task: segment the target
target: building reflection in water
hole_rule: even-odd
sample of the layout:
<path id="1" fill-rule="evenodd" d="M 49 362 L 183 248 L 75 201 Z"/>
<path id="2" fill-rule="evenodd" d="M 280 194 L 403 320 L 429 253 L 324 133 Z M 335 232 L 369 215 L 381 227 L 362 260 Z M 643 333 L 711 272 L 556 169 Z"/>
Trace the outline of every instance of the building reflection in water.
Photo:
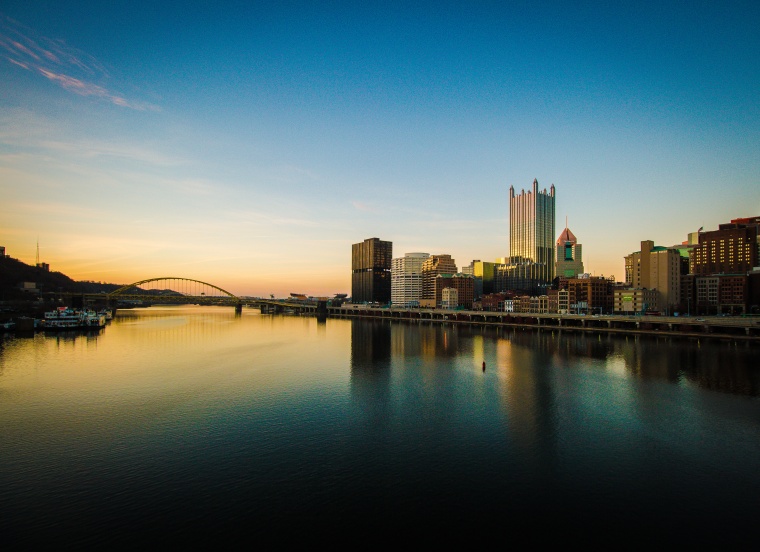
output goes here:
<path id="1" fill-rule="evenodd" d="M 510 437 L 520 446 L 536 447 L 537 456 L 546 462 L 557 462 L 556 439 L 563 409 L 582 409 L 595 419 L 607 418 L 611 424 L 638 408 L 634 403 L 639 399 L 646 399 L 646 390 L 635 386 L 636 381 L 656 380 L 683 385 L 692 385 L 727 393 L 755 396 L 760 395 L 760 369 L 756 365 L 756 348 L 717 342 L 701 343 L 649 337 L 624 337 L 604 334 L 475 327 L 442 324 L 352 320 L 351 381 L 355 396 L 370 400 L 378 407 L 390 408 L 391 394 L 395 394 L 395 408 L 403 410 L 402 403 L 424 406 L 434 384 L 438 400 L 449 401 L 453 408 L 472 401 L 487 400 L 489 378 L 496 380 Z M 621 384 L 600 394 L 595 386 L 603 373 L 617 373 L 621 375 Z M 472 385 L 467 397 L 461 388 Z M 462 369 L 471 375 L 463 381 Z M 485 360 L 486 372 L 479 370 Z"/>
<path id="2" fill-rule="evenodd" d="M 351 394 L 357 405 L 357 415 L 368 424 L 378 429 L 389 424 L 391 420 L 391 324 L 361 319 L 351 319 L 351 369 L 350 382 Z"/>
<path id="3" fill-rule="evenodd" d="M 580 359 L 585 361 L 585 366 L 596 369 L 619 370 L 644 380 L 653 379 L 676 383 L 692 383 L 706 389 L 734 394 L 754 396 L 760 395 L 760 367 L 757 362 L 757 345 L 715 341 L 685 340 L 644 336 L 616 336 L 608 334 L 593 334 L 569 332 L 530 332 L 512 331 L 509 341 L 512 345 L 519 346 L 541 355 L 548 354 L 557 365 L 566 366 Z"/>
<path id="4" fill-rule="evenodd" d="M 547 346 L 546 336 L 534 342 L 535 333 L 520 330 L 498 329 L 495 351 L 485 356 L 494 356 L 499 393 L 509 442 L 520 451 L 519 457 L 530 460 L 516 467 L 527 481 L 553 480 L 557 473 L 560 461 L 557 444 L 559 396 L 564 393 L 562 380 L 552 379 L 551 363 L 552 348 Z M 491 361 L 487 361 L 487 372 Z"/>
<path id="5" fill-rule="evenodd" d="M 702 388 L 727 393 L 750 396 L 760 396 L 760 366 L 757 361 L 758 355 L 756 344 L 740 344 L 728 342 L 661 339 L 647 338 L 632 338 L 627 340 L 616 340 L 610 356 L 619 356 L 624 359 L 627 369 L 633 374 L 645 379 L 664 379 L 668 381 L 695 384 Z"/>
<path id="6" fill-rule="evenodd" d="M 351 361 L 352 375 L 362 375 L 387 377 L 390 371 L 391 351 L 391 324 L 359 319 L 351 319 Z"/>
<path id="7" fill-rule="evenodd" d="M 411 377 L 402 369 L 406 366 L 413 366 L 422 374 L 434 379 L 437 377 L 435 368 L 443 366 L 442 360 L 452 361 L 457 358 L 459 350 L 458 327 L 444 327 L 438 324 L 420 325 L 401 324 L 383 321 L 352 319 L 351 324 L 351 374 L 352 386 L 370 378 L 375 385 L 378 380 L 389 382 L 392 376 L 393 368 L 397 369 L 397 378 Z"/>
<path id="8" fill-rule="evenodd" d="M 603 496 L 612 491 L 607 482 L 618 479 L 627 470 L 638 477 L 657 443 L 651 439 L 652 432 L 667 436 L 679 431 L 686 442 L 697 443 L 704 418 L 673 419 L 674 414 L 690 407 L 667 400 L 681 387 L 689 385 L 727 393 L 755 396 L 760 394 L 756 349 L 721 343 L 696 343 L 671 340 L 574 333 L 351 319 L 351 373 L 352 423 L 361 428 L 362 440 L 356 444 L 357 454 L 383 457 L 383 464 L 404 472 L 390 452 L 395 446 L 435 464 L 436 451 L 455 450 L 466 459 L 468 453 L 450 442 L 474 443 L 501 451 L 492 458 L 494 465 L 480 466 L 478 478 L 491 477 L 506 487 L 489 490 L 488 496 L 509 497 L 509 485 L 523 485 L 531 491 L 522 495 L 524 508 L 542 508 L 561 487 L 567 500 L 577 500 L 591 492 Z M 625 491 L 637 496 L 638 488 L 632 479 Z M 557 502 L 556 509 L 573 508 L 574 504 Z M 436 475 L 433 468 L 425 477 L 428 484 Z M 620 451 L 628 451 L 626 458 L 616 458 Z M 504 472 L 514 474 L 507 478 L 495 475 Z"/>

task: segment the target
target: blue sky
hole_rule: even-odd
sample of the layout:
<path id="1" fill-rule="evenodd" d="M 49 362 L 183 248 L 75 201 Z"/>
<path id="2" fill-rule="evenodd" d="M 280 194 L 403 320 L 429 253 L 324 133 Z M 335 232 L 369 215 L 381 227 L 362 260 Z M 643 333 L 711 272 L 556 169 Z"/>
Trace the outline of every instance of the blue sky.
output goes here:
<path id="1" fill-rule="evenodd" d="M 350 244 L 372 236 L 394 242 L 394 257 L 413 251 L 452 254 L 460 267 L 475 259 L 492 260 L 509 254 L 508 188 L 527 189 L 536 177 L 541 187 L 557 186 L 557 236 L 566 221 L 582 245 L 587 272 L 623 278 L 623 258 L 647 238 L 662 246 L 680 243 L 701 226 L 710 229 L 733 218 L 760 215 L 760 8 L 756 2 L 446 2 L 422 3 L 378 2 L 363 8 L 349 2 L 169 2 L 10 2 L 0 6 L 0 241 L 14 257 L 33 263 L 39 238 L 41 259 L 74 278 L 124 283 L 166 274 L 204 280 L 244 295 L 350 293 Z"/>

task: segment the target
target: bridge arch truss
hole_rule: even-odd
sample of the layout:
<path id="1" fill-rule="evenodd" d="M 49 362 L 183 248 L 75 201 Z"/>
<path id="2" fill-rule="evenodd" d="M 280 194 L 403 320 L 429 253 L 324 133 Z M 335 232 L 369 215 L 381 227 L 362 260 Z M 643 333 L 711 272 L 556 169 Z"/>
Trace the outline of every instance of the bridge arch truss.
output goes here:
<path id="1" fill-rule="evenodd" d="M 239 304 L 243 301 L 232 293 L 220 287 L 210 283 L 194 279 L 179 277 L 156 277 L 135 282 L 117 289 L 107 294 L 107 298 L 116 300 L 138 298 L 149 298 L 153 300 L 177 300 L 186 299 L 201 300 L 210 302 L 217 301 Z"/>

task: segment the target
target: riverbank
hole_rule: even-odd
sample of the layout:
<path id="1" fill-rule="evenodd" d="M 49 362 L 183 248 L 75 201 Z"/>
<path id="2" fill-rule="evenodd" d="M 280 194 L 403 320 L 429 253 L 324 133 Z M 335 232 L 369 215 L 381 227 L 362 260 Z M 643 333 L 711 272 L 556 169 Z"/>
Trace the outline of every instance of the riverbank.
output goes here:
<path id="1" fill-rule="evenodd" d="M 329 308 L 329 315 L 337 317 L 364 318 L 405 321 L 421 323 L 462 324 L 515 328 L 526 330 L 575 332 L 596 334 L 643 335 L 699 341 L 704 340 L 717 340 L 760 344 L 760 317 L 710 317 L 598 315 L 594 316 L 527 313 L 509 313 L 478 311 L 461 311 L 393 308 L 379 309 L 353 308 L 345 305 L 340 308 Z"/>

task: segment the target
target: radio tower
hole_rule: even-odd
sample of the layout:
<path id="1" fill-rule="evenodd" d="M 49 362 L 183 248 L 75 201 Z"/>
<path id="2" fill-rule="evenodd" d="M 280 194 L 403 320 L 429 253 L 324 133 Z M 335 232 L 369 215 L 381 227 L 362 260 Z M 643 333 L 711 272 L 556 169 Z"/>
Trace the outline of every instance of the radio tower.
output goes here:
<path id="1" fill-rule="evenodd" d="M 39 239 L 37 240 L 36 255 L 36 265 L 38 268 L 40 264 L 39 255 Z"/>

